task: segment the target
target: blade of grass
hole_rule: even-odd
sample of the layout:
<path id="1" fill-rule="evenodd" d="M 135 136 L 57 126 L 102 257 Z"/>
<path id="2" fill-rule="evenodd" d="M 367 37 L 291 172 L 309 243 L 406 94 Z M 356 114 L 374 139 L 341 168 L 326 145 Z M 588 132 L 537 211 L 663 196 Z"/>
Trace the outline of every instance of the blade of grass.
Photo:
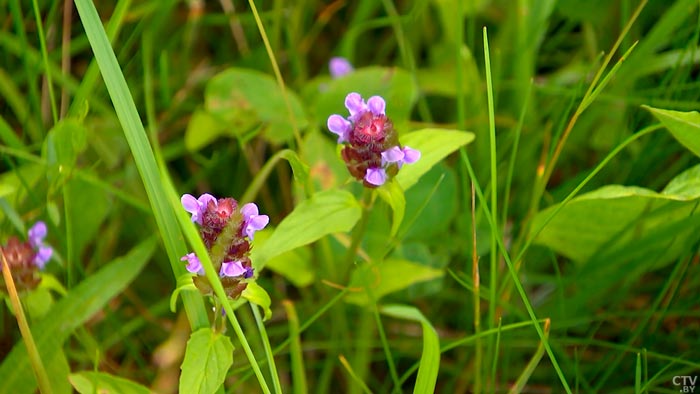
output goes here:
<path id="1" fill-rule="evenodd" d="M 279 377 L 279 374 L 277 370 L 268 335 L 264 325 L 264 323 L 259 311 L 258 306 L 251 303 L 249 304 L 254 315 L 258 330 L 261 335 L 266 357 L 270 370 L 273 381 L 273 386 L 277 394 L 282 394 L 282 389 Z"/>
<path id="2" fill-rule="evenodd" d="M 521 393 L 535 369 L 539 363 L 544 354 L 544 349 L 543 342 L 540 343 L 535 353 L 530 360 L 523 371 L 509 391 L 509 394 L 516 394 Z M 549 319 L 545 319 L 544 327 L 544 331 L 548 337 L 549 334 L 550 322 Z"/>
<path id="3" fill-rule="evenodd" d="M 351 377 L 358 385 L 358 386 L 363 392 L 367 394 L 371 394 L 372 392 L 368 387 L 365 382 L 360 379 L 354 371 L 351 366 L 347 360 L 343 355 L 339 355 L 339 360 L 348 373 Z"/>
<path id="4" fill-rule="evenodd" d="M 37 33 L 39 37 L 40 45 L 44 67 L 44 73 L 46 77 L 48 90 L 49 99 L 53 120 L 53 124 L 57 123 L 59 118 L 58 113 L 58 109 L 54 94 L 53 86 L 52 73 L 51 67 L 49 65 L 49 56 L 42 22 L 39 8 L 37 0 L 32 0 L 32 1 L 37 29 Z"/>
<path id="5" fill-rule="evenodd" d="M 75 0 L 76 6 L 111 98 L 144 185 L 174 273 L 176 278 L 185 273 L 185 269 L 178 259 L 187 252 L 181 240 L 181 232 L 162 186 L 162 182 L 155 159 L 132 97 L 93 3 L 88 0 Z M 187 292 L 182 297 L 193 330 L 208 327 L 209 323 L 203 301 L 200 295 Z"/>
<path id="6" fill-rule="evenodd" d="M 282 302 L 286 312 L 289 328 L 290 348 L 292 387 L 293 394 L 306 394 L 308 390 L 303 356 L 300 337 L 299 319 L 292 301 L 286 300 Z"/>

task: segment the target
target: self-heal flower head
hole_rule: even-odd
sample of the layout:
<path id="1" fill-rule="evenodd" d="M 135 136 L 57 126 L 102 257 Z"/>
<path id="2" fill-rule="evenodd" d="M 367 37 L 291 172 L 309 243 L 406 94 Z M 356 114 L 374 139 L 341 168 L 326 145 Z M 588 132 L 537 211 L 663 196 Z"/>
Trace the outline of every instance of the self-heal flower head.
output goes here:
<path id="1" fill-rule="evenodd" d="M 332 57 L 329 62 L 329 71 L 333 79 L 337 79 L 350 73 L 355 70 L 354 69 L 351 63 L 346 59 L 342 57 Z"/>
<path id="2" fill-rule="evenodd" d="M 181 198 L 181 202 L 185 210 L 191 214 L 191 221 L 202 225 L 202 219 L 204 211 L 206 210 L 209 202 L 214 202 L 216 205 L 216 198 L 209 194 L 206 193 L 197 198 L 189 194 L 184 194 Z"/>
<path id="3" fill-rule="evenodd" d="M 257 231 L 264 229 L 269 222 L 269 217 L 266 215 L 259 215 L 259 213 L 257 205 L 253 203 L 249 203 L 242 206 L 241 212 L 244 218 L 244 223 L 243 230 L 250 240 L 253 240 L 253 234 Z"/>
<path id="4" fill-rule="evenodd" d="M 192 215 L 192 221 L 198 224 L 200 235 L 219 274 L 221 282 L 227 295 L 233 299 L 238 298 L 247 287 L 247 279 L 252 278 L 254 273 L 249 255 L 253 238 L 255 232 L 263 229 L 269 222 L 269 216 L 260 214 L 256 204 L 250 203 L 240 206 L 234 198 L 217 198 L 209 194 L 204 194 L 198 198 L 187 194 L 182 196 L 181 200 L 184 209 Z M 212 285 L 206 277 L 200 260 L 196 254 L 189 253 L 180 259 L 187 263 L 187 271 L 198 274 L 193 278 L 194 284 L 205 294 L 212 295 Z"/>
<path id="5" fill-rule="evenodd" d="M 410 164 L 416 162 L 420 157 L 420 151 L 407 147 L 401 147 L 397 134 L 390 119 L 386 115 L 386 101 L 381 96 L 372 96 L 366 102 L 359 93 L 353 92 L 347 95 L 344 103 L 350 115 L 346 118 L 336 114 L 329 116 L 327 124 L 329 130 L 338 136 L 338 143 L 344 144 L 341 154 L 351 175 L 358 180 L 362 181 L 365 187 L 374 188 L 382 185 L 395 176 L 404 164 Z"/>

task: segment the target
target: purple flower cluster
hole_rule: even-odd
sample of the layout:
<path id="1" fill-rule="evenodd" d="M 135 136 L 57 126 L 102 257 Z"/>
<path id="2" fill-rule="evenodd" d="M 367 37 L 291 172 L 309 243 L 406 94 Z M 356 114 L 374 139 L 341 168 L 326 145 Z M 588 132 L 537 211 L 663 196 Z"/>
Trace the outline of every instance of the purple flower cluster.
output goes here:
<path id="1" fill-rule="evenodd" d="M 191 220 L 199 225 L 200 233 L 207 248 L 211 251 L 220 240 L 223 246 L 224 257 L 218 269 L 221 280 L 228 295 L 233 298 L 237 298 L 247 285 L 243 280 L 253 277 L 254 272 L 249 258 L 250 244 L 254 237 L 255 232 L 263 229 L 269 222 L 269 216 L 259 214 L 258 207 L 253 203 L 244 204 L 238 211 L 238 202 L 231 198 L 216 199 L 213 195 L 204 193 L 198 198 L 188 194 L 182 195 L 181 200 L 184 209 L 191 214 Z M 203 275 L 204 271 L 201 262 L 194 252 L 181 257 L 181 261 L 187 262 L 186 268 L 189 272 L 199 274 L 195 279 L 195 284 L 206 293 L 210 292 L 211 288 Z"/>
<path id="2" fill-rule="evenodd" d="M 351 115 L 346 118 L 336 114 L 329 116 L 327 123 L 328 129 L 338 136 L 338 144 L 346 144 L 341 152 L 349 172 L 357 179 L 362 181 L 366 187 L 373 188 L 383 185 L 388 179 L 396 174 L 403 164 L 410 164 L 416 162 L 420 157 L 420 151 L 407 147 L 401 147 L 398 140 L 398 136 L 391 121 L 387 118 L 385 112 L 386 104 L 384 99 L 379 96 L 372 96 L 365 102 L 361 95 L 357 93 L 349 93 L 345 100 L 345 106 Z"/>
<path id="3" fill-rule="evenodd" d="M 23 289 L 33 289 L 39 284 L 40 279 L 36 274 L 38 270 L 42 270 L 53 254 L 53 250 L 51 246 L 47 245 L 44 241 L 47 234 L 47 225 L 42 221 L 38 221 L 28 230 L 28 241 L 21 242 L 17 237 L 10 237 L 5 245 L 2 249 L 13 276 L 13 278 L 18 288 Z"/>

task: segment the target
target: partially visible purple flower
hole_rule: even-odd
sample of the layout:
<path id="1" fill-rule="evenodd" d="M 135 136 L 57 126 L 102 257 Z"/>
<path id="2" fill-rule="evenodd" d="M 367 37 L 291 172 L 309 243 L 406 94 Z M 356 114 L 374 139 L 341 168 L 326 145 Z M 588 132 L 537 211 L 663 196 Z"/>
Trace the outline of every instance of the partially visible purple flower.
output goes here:
<path id="1" fill-rule="evenodd" d="M 50 259 L 53 253 L 52 247 L 44 243 L 44 239 L 47 234 L 47 229 L 46 224 L 42 221 L 38 221 L 29 229 L 28 233 L 29 243 L 36 252 L 32 262 L 40 269 L 43 269 L 45 265 Z"/>
<path id="2" fill-rule="evenodd" d="M 28 235 L 29 241 L 33 248 L 37 248 L 44 243 L 43 241 L 47 234 L 47 227 L 44 221 L 37 221 L 28 231 Z"/>
<path id="3" fill-rule="evenodd" d="M 355 122 L 357 118 L 367 111 L 368 109 L 367 105 L 360 94 L 355 92 L 352 92 L 347 95 L 344 103 L 350 114 L 349 121 Z"/>
<path id="4" fill-rule="evenodd" d="M 199 274 L 205 274 L 201 263 L 199 259 L 195 253 L 188 253 L 179 260 L 188 262 L 186 268 L 189 272 Z"/>
<path id="5" fill-rule="evenodd" d="M 197 200 L 192 195 L 188 194 L 184 194 L 181 198 L 181 202 L 185 210 L 191 214 L 191 221 L 202 225 L 202 218 L 203 214 L 207 207 L 209 202 L 213 201 L 215 205 L 217 202 L 216 197 L 206 193 L 201 195 Z"/>
<path id="6" fill-rule="evenodd" d="M 385 169 L 381 168 L 368 168 L 365 175 L 364 180 L 373 185 L 377 186 L 381 186 L 386 182 L 387 176 Z"/>
<path id="7" fill-rule="evenodd" d="M 237 261 L 233 261 L 231 262 L 224 262 L 221 267 L 220 272 L 220 277 L 235 277 L 242 276 L 247 279 L 253 276 L 253 268 L 244 266 L 241 262 Z"/>
<path id="8" fill-rule="evenodd" d="M 253 236 L 254 232 L 264 229 L 269 222 L 269 217 L 266 215 L 259 215 L 259 213 L 257 205 L 253 203 L 248 203 L 241 208 L 241 212 L 244 217 L 244 225 L 243 230 L 250 240 L 253 240 Z"/>
<path id="9" fill-rule="evenodd" d="M 354 69 L 351 63 L 346 59 L 342 57 L 332 57 L 329 62 L 329 71 L 333 79 L 339 78 L 352 72 Z"/>

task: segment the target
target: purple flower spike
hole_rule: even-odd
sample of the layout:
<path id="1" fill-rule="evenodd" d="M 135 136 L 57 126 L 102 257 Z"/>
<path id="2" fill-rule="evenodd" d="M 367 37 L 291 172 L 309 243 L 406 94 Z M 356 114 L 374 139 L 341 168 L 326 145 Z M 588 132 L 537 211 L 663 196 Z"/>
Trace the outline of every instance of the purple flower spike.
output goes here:
<path id="1" fill-rule="evenodd" d="M 192 273 L 203 274 L 204 272 L 203 268 L 200 261 L 195 253 L 188 253 L 179 260 L 183 261 L 187 261 L 188 263 L 186 267 L 187 271 Z"/>
<path id="2" fill-rule="evenodd" d="M 381 186 L 386 182 L 387 176 L 386 171 L 382 168 L 368 168 L 365 175 L 364 180 L 373 185 L 377 186 Z"/>
<path id="3" fill-rule="evenodd" d="M 220 271 L 220 277 L 237 277 L 243 275 L 247 273 L 247 269 L 238 261 L 231 261 L 222 263 Z"/>
<path id="4" fill-rule="evenodd" d="M 41 270 L 43 270 L 44 266 L 50 259 L 53 253 L 53 249 L 49 246 L 44 245 L 40 246 L 33 260 L 34 265 L 35 265 Z"/>
<path id="5" fill-rule="evenodd" d="M 420 159 L 421 155 L 421 152 L 407 146 L 403 148 L 404 157 L 403 159 L 403 163 L 410 164 L 414 163 L 415 162 Z"/>
<path id="6" fill-rule="evenodd" d="M 339 78 L 352 72 L 354 69 L 351 63 L 346 59 L 342 57 L 332 57 L 329 62 L 329 70 L 332 78 L 334 79 Z"/>
<path id="7" fill-rule="evenodd" d="M 209 201 L 217 202 L 216 198 L 210 194 L 206 193 L 201 195 L 197 200 L 192 195 L 188 194 L 184 194 L 181 198 L 181 202 L 184 209 L 192 215 L 191 218 L 192 222 L 195 222 L 201 225 L 203 212 L 205 211 Z"/>
<path id="8" fill-rule="evenodd" d="M 43 245 L 43 241 L 47 234 L 47 227 L 44 221 L 38 221 L 29 229 L 28 234 L 29 241 L 32 247 L 35 249 Z"/>
<path id="9" fill-rule="evenodd" d="M 367 100 L 367 105 L 370 111 L 376 116 L 385 115 L 385 109 L 386 105 L 385 101 L 382 97 L 378 96 L 372 96 Z"/>
<path id="10" fill-rule="evenodd" d="M 345 105 L 348 110 L 350 114 L 350 120 L 352 120 L 358 115 L 363 113 L 367 111 L 367 106 L 362 97 L 359 93 L 352 92 L 354 93 L 349 93 L 346 97 L 345 101 Z"/>
<path id="11" fill-rule="evenodd" d="M 348 140 L 350 132 L 352 128 L 352 124 L 347 120 L 341 116 L 336 114 L 329 116 L 327 123 L 328 129 L 333 133 L 338 135 L 338 144 L 342 143 Z"/>
<path id="12" fill-rule="evenodd" d="M 269 217 L 266 215 L 259 215 L 259 213 L 257 205 L 253 203 L 249 203 L 242 206 L 241 212 L 244 217 L 244 225 L 243 230 L 250 240 L 253 240 L 253 235 L 255 231 L 262 230 L 269 222 Z"/>

